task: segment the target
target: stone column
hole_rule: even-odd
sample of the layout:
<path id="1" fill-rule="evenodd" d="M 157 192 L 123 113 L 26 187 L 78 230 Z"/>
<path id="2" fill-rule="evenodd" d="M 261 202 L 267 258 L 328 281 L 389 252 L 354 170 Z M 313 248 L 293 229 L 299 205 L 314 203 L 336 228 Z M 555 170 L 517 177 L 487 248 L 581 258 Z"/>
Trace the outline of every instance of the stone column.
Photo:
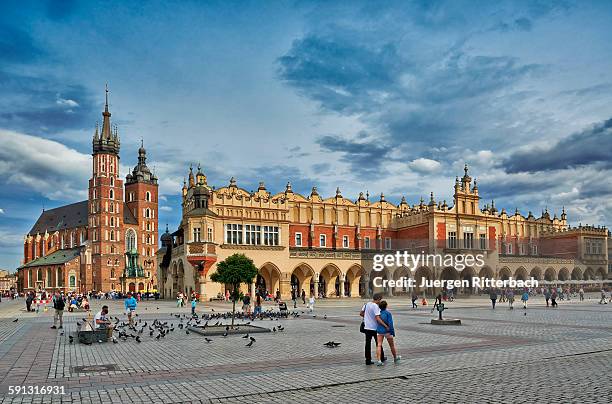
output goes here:
<path id="1" fill-rule="evenodd" d="M 340 283 L 339 281 L 339 286 L 340 298 L 344 298 L 345 296 L 345 275 L 343 274 L 342 273 L 339 277 Z"/>
<path id="2" fill-rule="evenodd" d="M 209 299 L 206 293 L 206 280 L 204 276 L 200 276 L 198 280 L 199 280 L 199 301 L 201 302 L 205 302 Z"/>
<path id="3" fill-rule="evenodd" d="M 255 282 L 252 282 L 251 285 L 251 290 L 250 295 L 252 303 L 253 305 L 255 301 L 255 296 L 256 286 Z"/>

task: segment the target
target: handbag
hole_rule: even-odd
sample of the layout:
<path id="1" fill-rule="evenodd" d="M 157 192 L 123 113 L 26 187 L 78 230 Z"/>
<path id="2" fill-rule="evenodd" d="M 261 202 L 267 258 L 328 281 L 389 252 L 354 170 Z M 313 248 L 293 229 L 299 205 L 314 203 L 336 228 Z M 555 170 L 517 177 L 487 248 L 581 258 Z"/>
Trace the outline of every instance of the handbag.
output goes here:
<path id="1" fill-rule="evenodd" d="M 359 330 L 361 333 L 365 333 L 365 323 L 362 319 Z M 364 311 L 364 315 L 365 315 L 365 311 L 367 304 L 363 306 L 362 311 Z"/>

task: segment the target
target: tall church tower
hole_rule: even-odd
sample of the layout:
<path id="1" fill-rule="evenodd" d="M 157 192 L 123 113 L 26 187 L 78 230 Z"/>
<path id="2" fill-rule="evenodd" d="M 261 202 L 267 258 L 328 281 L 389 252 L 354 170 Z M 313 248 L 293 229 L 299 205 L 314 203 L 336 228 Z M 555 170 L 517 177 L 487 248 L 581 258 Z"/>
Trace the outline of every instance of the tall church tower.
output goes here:
<path id="1" fill-rule="evenodd" d="M 126 177 L 125 191 L 126 195 L 126 208 L 130 210 L 138 223 L 138 237 L 130 251 L 126 251 L 127 263 L 125 278 L 126 283 L 134 282 L 137 286 L 144 282 L 146 291 L 152 289 L 157 283 L 156 252 L 158 248 L 158 180 L 146 165 L 146 151 L 142 142 L 138 152 L 138 163 Z"/>
<path id="2" fill-rule="evenodd" d="M 80 281 L 91 286 L 94 291 L 107 291 L 113 289 L 119 289 L 119 279 L 124 267 L 124 251 L 121 232 L 123 217 L 123 183 L 119 176 L 119 157 L 120 143 L 117 128 L 112 128 L 110 121 L 111 114 L 108 107 L 108 88 L 106 88 L 106 99 L 102 127 L 100 132 L 97 123 L 93 141 L 93 164 L 92 177 L 89 181 L 88 236 L 91 243 L 92 259 L 92 272 L 85 274 L 86 278 Z"/>

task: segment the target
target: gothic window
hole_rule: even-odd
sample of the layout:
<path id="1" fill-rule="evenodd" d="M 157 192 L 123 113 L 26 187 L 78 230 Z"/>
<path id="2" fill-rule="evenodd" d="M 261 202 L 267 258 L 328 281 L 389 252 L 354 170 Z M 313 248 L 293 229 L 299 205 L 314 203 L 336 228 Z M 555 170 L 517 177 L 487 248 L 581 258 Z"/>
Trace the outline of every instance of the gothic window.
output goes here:
<path id="1" fill-rule="evenodd" d="M 51 287 L 52 285 L 52 272 L 51 268 L 47 268 L 46 272 L 46 276 L 45 283 L 46 287 Z"/>
<path id="2" fill-rule="evenodd" d="M 149 208 L 146 208 L 144 214 L 145 212 L 145 217 L 148 218 L 152 217 L 151 216 L 151 212 Z"/>
<path id="3" fill-rule="evenodd" d="M 73 248 L 75 245 L 75 238 L 74 233 L 71 233 L 70 236 L 70 248 Z"/>
<path id="4" fill-rule="evenodd" d="M 116 185 L 114 183 L 114 177 L 111 177 L 110 180 L 110 185 L 112 186 Z"/>
<path id="5" fill-rule="evenodd" d="M 69 287 L 71 288 L 75 288 L 76 286 L 76 276 L 73 274 L 72 273 L 69 277 Z"/>
<path id="6" fill-rule="evenodd" d="M 145 200 L 147 201 L 151 201 L 151 193 L 148 191 L 147 191 L 145 196 Z"/>
<path id="7" fill-rule="evenodd" d="M 210 226 L 208 229 L 207 237 L 207 241 L 209 242 L 213 242 L 213 230 Z"/>
<path id="8" fill-rule="evenodd" d="M 109 192 L 109 197 L 110 199 L 114 199 L 114 190 L 111 189 Z"/>
<path id="9" fill-rule="evenodd" d="M 134 230 L 133 229 L 129 229 L 126 233 L 125 239 L 126 243 L 126 251 L 129 251 L 136 250 L 136 234 Z"/>
<path id="10" fill-rule="evenodd" d="M 64 283 L 63 273 L 63 269 L 62 267 L 58 267 L 57 270 L 57 285 L 58 287 L 62 287 Z"/>
<path id="11" fill-rule="evenodd" d="M 110 278 L 113 279 L 115 278 L 115 270 L 113 269 L 111 269 L 110 274 Z"/>
<path id="12" fill-rule="evenodd" d="M 37 281 L 43 281 L 43 274 L 42 269 L 38 269 L 37 274 Z"/>

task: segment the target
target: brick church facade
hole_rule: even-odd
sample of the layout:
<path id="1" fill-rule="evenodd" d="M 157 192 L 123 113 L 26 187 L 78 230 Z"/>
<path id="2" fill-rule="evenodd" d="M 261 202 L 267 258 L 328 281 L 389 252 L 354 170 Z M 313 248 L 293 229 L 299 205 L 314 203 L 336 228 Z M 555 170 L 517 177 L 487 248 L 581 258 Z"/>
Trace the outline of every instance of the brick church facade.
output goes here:
<path id="1" fill-rule="evenodd" d="M 120 143 L 117 127 L 111 125 L 108 104 L 108 90 L 106 90 L 106 100 L 101 129 L 97 124 L 92 143 L 92 175 L 89 180 L 87 200 L 44 211 L 24 239 L 24 253 L 23 264 L 18 270 L 18 283 L 21 291 L 59 290 L 84 292 L 89 291 L 152 291 L 157 287 L 155 253 L 157 249 L 158 229 L 158 180 L 146 165 L 146 151 L 142 144 L 138 151 L 138 162 L 123 182 L 119 175 Z"/>

